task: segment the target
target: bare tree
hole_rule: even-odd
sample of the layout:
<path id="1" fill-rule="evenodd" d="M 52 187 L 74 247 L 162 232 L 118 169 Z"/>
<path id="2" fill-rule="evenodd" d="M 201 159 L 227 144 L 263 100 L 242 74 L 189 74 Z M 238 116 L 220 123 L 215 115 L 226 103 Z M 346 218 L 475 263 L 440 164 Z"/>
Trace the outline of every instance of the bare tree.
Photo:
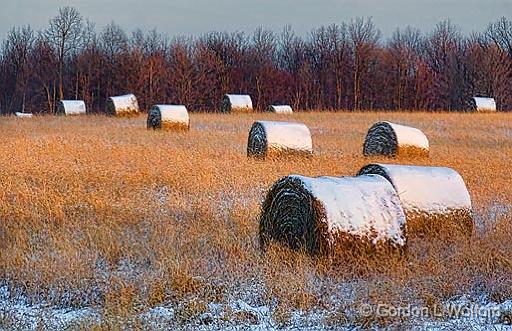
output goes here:
<path id="1" fill-rule="evenodd" d="M 381 35 L 380 31 L 375 26 L 371 18 L 364 19 L 362 18 L 357 18 L 348 25 L 348 30 L 352 46 L 352 50 L 354 55 L 353 72 L 353 77 L 354 109 L 359 110 L 363 108 L 362 88 L 361 83 L 367 71 Z"/>
<path id="2" fill-rule="evenodd" d="M 414 103 L 406 103 L 406 100 L 411 100 L 415 99 L 412 95 L 407 93 L 407 89 L 414 90 L 415 84 L 418 61 L 420 56 L 422 41 L 421 35 L 419 30 L 408 27 L 403 30 L 396 30 L 393 34 L 388 45 L 388 49 L 391 59 L 390 68 L 392 73 L 391 80 L 394 80 L 395 91 L 394 96 L 394 107 L 400 110 L 404 108 L 413 108 L 418 106 Z"/>
<path id="3" fill-rule="evenodd" d="M 48 43 L 56 50 L 58 61 L 59 98 L 64 100 L 64 66 L 66 58 L 69 55 L 78 52 L 86 39 L 87 35 L 85 32 L 83 19 L 79 12 L 74 7 L 64 7 L 59 10 L 59 14 L 51 20 L 48 28 L 43 33 Z"/>
<path id="4" fill-rule="evenodd" d="M 21 105 L 21 110 L 25 111 L 27 91 L 30 75 L 30 56 L 34 45 L 35 39 L 34 32 L 30 26 L 23 26 L 25 27 L 11 29 L 6 40 L 3 45 L 3 56 L 6 67 L 3 74 L 11 73 L 13 82 L 12 89 L 9 99 L 10 102 L 6 105 L 7 111 L 12 112 Z"/>

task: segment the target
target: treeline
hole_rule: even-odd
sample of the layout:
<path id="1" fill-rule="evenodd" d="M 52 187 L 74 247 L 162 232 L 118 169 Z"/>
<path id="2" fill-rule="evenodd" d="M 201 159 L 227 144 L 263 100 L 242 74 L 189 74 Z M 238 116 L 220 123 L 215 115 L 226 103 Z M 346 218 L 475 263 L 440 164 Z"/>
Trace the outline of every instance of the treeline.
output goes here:
<path id="1" fill-rule="evenodd" d="M 472 96 L 495 96 L 500 110 L 512 110 L 512 20 L 504 18 L 490 24 L 484 32 L 466 36 L 449 21 L 439 23 L 431 33 L 424 34 L 413 28 L 398 30 L 386 41 L 371 19 L 358 18 L 349 22 L 320 27 L 303 37 L 296 35 L 290 27 L 285 27 L 280 34 L 258 28 L 253 34 L 212 32 L 196 38 L 169 38 L 154 31 L 145 33 L 138 30 L 129 35 L 113 22 L 98 33 L 92 23 L 84 19 L 75 8 L 64 7 L 45 29 L 37 32 L 29 26 L 12 28 L 0 49 L 0 108 L 2 115 L 18 111 L 54 113 L 59 99 L 83 99 L 92 112 L 104 112 L 107 97 L 129 92 L 137 95 L 141 108 L 146 109 L 155 103 L 170 103 L 185 104 L 192 111 L 217 111 L 223 93 L 249 93 L 253 98 L 256 108 L 263 109 L 269 104 L 290 104 L 296 109 L 347 110 L 374 109 L 399 110 L 437 110 L 466 111 Z"/>

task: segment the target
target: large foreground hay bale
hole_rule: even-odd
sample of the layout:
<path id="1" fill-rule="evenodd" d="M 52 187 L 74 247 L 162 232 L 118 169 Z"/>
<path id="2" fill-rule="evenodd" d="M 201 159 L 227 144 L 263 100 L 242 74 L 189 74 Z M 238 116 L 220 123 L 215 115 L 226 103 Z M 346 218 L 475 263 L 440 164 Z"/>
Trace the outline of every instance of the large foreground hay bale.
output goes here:
<path id="1" fill-rule="evenodd" d="M 86 105 L 84 101 L 82 100 L 62 100 L 58 103 L 57 110 L 57 114 L 66 115 L 81 115 L 86 114 Z"/>
<path id="2" fill-rule="evenodd" d="M 220 112 L 225 113 L 234 113 L 241 112 L 245 113 L 253 111 L 253 106 L 251 98 L 249 95 L 244 95 L 226 94 L 222 100 Z"/>
<path id="3" fill-rule="evenodd" d="M 147 124 L 147 128 L 157 129 L 178 130 L 189 130 L 190 121 L 189 116 L 187 109 L 184 105 L 154 105 L 148 113 Z"/>
<path id="4" fill-rule="evenodd" d="M 303 249 L 312 254 L 327 254 L 357 250 L 361 247 L 365 250 L 369 247 L 373 248 L 384 247 L 403 248 L 406 242 L 404 228 L 406 219 L 396 192 L 390 183 L 380 176 L 371 175 L 356 177 L 322 177 L 314 178 L 292 175 L 278 180 L 269 191 L 264 201 L 260 218 L 260 242 L 263 250 L 273 241 L 280 242 L 296 250 Z"/>
<path id="5" fill-rule="evenodd" d="M 474 97 L 473 99 L 472 97 L 471 107 L 470 111 L 477 112 L 496 112 L 497 110 L 496 102 L 494 98 L 484 97 Z"/>
<path id="6" fill-rule="evenodd" d="M 363 152 L 365 156 L 375 156 L 379 155 L 395 157 L 398 156 L 408 156 L 429 157 L 429 141 L 423 132 L 418 129 L 385 121 L 376 123 L 370 128 L 364 141 Z"/>
<path id="7" fill-rule="evenodd" d="M 128 95 L 115 96 L 108 98 L 107 103 L 107 114 L 114 116 L 129 116 L 138 114 L 140 111 L 137 99 L 134 94 L 126 94 Z"/>
<path id="8" fill-rule="evenodd" d="M 271 112 L 279 114 L 292 114 L 293 112 L 293 110 L 291 106 L 287 105 L 270 105 L 268 108 L 268 112 Z"/>
<path id="9" fill-rule="evenodd" d="M 305 125 L 301 123 L 269 121 L 258 121 L 253 124 L 248 137 L 247 155 L 260 158 L 285 156 L 289 156 L 293 155 L 298 156 L 311 156 L 313 152 L 313 148 L 311 134 L 309 128 Z"/>
<path id="10" fill-rule="evenodd" d="M 450 168 L 380 164 L 370 164 L 360 170 L 359 175 L 375 174 L 383 176 L 393 185 L 397 192 L 407 217 L 407 234 L 437 234 L 441 232 L 450 234 L 454 229 L 470 236 L 473 226 L 471 199 L 463 179 L 456 171 Z"/>
<path id="11" fill-rule="evenodd" d="M 34 114 L 30 113 L 16 112 L 15 115 L 16 117 L 21 118 L 32 118 Z"/>

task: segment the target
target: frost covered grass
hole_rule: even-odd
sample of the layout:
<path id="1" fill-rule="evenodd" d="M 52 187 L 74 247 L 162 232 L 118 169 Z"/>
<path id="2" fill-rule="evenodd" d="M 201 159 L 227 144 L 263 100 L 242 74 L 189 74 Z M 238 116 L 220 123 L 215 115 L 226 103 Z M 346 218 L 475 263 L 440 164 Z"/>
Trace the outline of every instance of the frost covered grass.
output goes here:
<path id="1" fill-rule="evenodd" d="M 455 322 L 449 319 L 422 320 L 360 313 L 361 304 L 414 305 L 436 307 L 457 300 L 485 304 L 505 304 L 512 299 L 512 185 L 509 167 L 512 162 L 512 114 L 304 113 L 290 115 L 262 114 L 221 115 L 191 114 L 191 132 L 146 131 L 145 116 L 118 119 L 101 116 L 71 117 L 35 117 L 29 121 L 18 121 L 14 118 L 0 118 L 0 274 L 1 290 L 0 328 L 31 328 L 69 324 L 76 328 L 114 329 L 124 325 L 133 328 L 225 328 L 238 326 L 303 327 L 322 325 L 328 327 L 429 326 Z M 278 179 L 292 173 L 311 177 L 355 175 L 364 164 L 380 162 L 389 163 L 389 158 L 363 158 L 362 146 L 368 127 L 380 119 L 420 128 L 430 139 L 430 159 L 397 159 L 402 163 L 452 167 L 462 175 L 471 194 L 477 223 L 473 238 L 453 236 L 436 239 L 415 238 L 409 244 L 407 259 L 356 259 L 340 264 L 273 247 L 264 255 L 259 251 L 258 234 L 260 206 L 267 189 Z M 264 161 L 246 158 L 247 135 L 254 120 L 302 121 L 311 129 L 315 157 Z M 506 324 L 511 315 L 510 308 L 490 323 Z M 22 307 L 32 307 L 28 315 Z"/>

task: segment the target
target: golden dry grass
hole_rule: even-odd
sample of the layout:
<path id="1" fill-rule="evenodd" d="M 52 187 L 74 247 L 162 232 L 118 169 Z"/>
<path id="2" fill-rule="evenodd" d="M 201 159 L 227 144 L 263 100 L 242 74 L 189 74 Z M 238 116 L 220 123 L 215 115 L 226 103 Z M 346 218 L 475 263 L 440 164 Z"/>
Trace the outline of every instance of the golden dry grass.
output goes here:
<path id="1" fill-rule="evenodd" d="M 0 280 L 14 295 L 22 294 L 32 301 L 71 307 L 91 306 L 100 309 L 105 317 L 102 328 L 114 328 L 118 320 L 163 304 L 175 307 L 175 326 L 184 326 L 197 320 L 211 302 L 226 303 L 240 298 L 252 304 L 269 306 L 276 325 L 288 325 L 293 311 L 324 311 L 326 325 L 381 326 L 408 321 L 349 315 L 350 310 L 363 302 L 435 304 L 462 294 L 483 295 L 496 302 L 512 298 L 512 182 L 509 168 L 512 163 L 512 114 L 342 113 L 297 113 L 291 116 L 270 114 L 241 114 L 237 115 L 191 114 L 191 131 L 181 133 L 146 130 L 144 116 L 122 119 L 100 116 L 74 117 L 38 117 L 28 120 L 0 118 Z M 265 192 L 280 177 L 294 173 L 309 176 L 355 175 L 360 168 L 370 162 L 396 162 L 383 158 L 363 158 L 362 144 L 368 128 L 379 119 L 418 127 L 429 137 L 431 145 L 430 159 L 395 160 L 400 163 L 450 166 L 462 174 L 470 191 L 478 224 L 473 239 L 455 238 L 436 240 L 415 239 L 410 245 L 407 259 L 339 265 L 276 248 L 262 256 L 258 243 L 258 219 Z M 315 152 L 313 158 L 260 161 L 246 157 L 247 134 L 256 119 L 294 120 L 303 122 L 311 129 Z M 226 314 L 226 321 L 251 321 L 255 317 Z"/>

